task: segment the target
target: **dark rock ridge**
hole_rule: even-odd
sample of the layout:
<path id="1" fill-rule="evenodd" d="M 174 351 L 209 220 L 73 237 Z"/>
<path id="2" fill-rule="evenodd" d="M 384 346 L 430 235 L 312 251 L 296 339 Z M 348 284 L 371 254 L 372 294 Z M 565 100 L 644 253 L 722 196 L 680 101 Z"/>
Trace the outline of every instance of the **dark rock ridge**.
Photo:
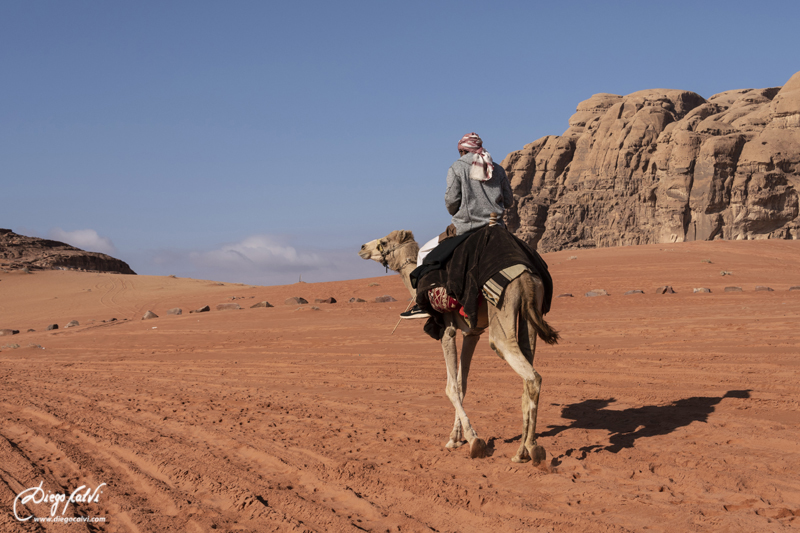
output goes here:
<path id="1" fill-rule="evenodd" d="M 626 95 L 598 94 L 579 104 L 563 135 L 544 137 L 507 156 L 502 164 L 508 173 L 516 203 L 505 215 L 509 230 L 544 253 L 564 249 L 722 239 L 800 239 L 798 199 L 800 188 L 800 71 L 781 88 L 730 90 L 705 99 L 692 91 L 652 89 Z"/>
<path id="2" fill-rule="evenodd" d="M 0 266 L 12 270 L 46 270 L 69 269 L 99 272 L 107 272 L 136 275 L 127 263 L 105 254 L 93 252 L 87 252 L 62 242 L 19 235 L 8 229 L 0 229 Z"/>

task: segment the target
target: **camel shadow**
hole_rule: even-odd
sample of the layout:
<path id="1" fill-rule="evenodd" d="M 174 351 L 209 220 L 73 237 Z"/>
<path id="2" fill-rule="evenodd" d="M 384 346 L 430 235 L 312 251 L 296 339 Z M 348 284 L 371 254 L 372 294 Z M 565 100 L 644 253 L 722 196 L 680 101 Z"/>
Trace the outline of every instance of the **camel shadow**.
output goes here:
<path id="1" fill-rule="evenodd" d="M 638 439 L 668 434 L 695 421 L 707 422 L 709 415 L 714 412 L 716 405 L 726 398 L 734 398 L 745 399 L 750 398 L 750 390 L 732 390 L 719 397 L 692 397 L 678 400 L 666 405 L 653 405 L 620 410 L 605 409 L 616 399 L 591 399 L 566 406 L 562 410 L 561 417 L 574 421 L 570 425 L 560 426 L 549 426 L 549 430 L 541 433 L 539 437 L 551 437 L 569 429 L 604 429 L 610 433 L 610 444 L 606 446 L 592 445 L 580 449 L 579 459 L 584 459 L 589 452 L 606 451 L 617 453 L 623 449 L 633 447 Z M 565 455 L 572 456 L 576 450 L 568 450 Z"/>

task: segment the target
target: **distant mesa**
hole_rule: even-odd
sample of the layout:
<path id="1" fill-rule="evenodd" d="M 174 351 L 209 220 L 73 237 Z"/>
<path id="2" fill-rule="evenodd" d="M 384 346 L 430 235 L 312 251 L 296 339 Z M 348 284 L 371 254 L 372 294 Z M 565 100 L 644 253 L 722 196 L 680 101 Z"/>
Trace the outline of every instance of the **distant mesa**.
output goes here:
<path id="1" fill-rule="evenodd" d="M 688 90 L 646 89 L 625 96 L 601 93 L 579 103 L 564 134 L 545 136 L 508 155 L 501 164 L 507 171 L 516 202 L 504 215 L 509 230 L 541 252 L 583 248 L 708 240 L 800 239 L 800 71 L 780 87 L 729 90 L 706 98 Z"/>
<path id="2" fill-rule="evenodd" d="M 85 251 L 62 242 L 20 235 L 15 233 L 8 229 L 0 229 L 0 267 L 10 270 L 30 271 L 43 270 L 73 270 L 95 272 L 105 272 L 135 275 L 136 273 L 125 262 L 105 254 Z"/>

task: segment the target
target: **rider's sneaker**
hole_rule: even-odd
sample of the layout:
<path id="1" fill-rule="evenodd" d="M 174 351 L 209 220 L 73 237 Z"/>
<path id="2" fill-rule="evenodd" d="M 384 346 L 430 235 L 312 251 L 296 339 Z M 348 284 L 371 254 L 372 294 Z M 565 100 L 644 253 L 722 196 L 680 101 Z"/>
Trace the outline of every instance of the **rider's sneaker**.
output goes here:
<path id="1" fill-rule="evenodd" d="M 420 309 L 418 305 L 416 305 L 409 310 L 400 314 L 400 317 L 404 319 L 427 318 L 430 316 L 428 313 Z"/>

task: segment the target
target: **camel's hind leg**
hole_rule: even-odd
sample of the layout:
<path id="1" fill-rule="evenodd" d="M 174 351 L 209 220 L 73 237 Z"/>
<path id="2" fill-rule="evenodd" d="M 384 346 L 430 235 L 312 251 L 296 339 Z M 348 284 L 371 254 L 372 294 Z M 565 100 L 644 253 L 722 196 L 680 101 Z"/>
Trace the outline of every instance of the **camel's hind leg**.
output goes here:
<path id="1" fill-rule="evenodd" d="M 447 379 L 446 394 L 455 408 L 457 420 L 460 420 L 462 435 L 470 444 L 470 457 L 484 457 L 486 444 L 483 440 L 479 439 L 468 418 L 462 404 L 462 394 L 459 387 L 458 358 L 455 336 L 457 331 L 453 317 L 445 314 L 445 332 L 442 340 L 442 344 L 447 370 Z"/>
<path id="2" fill-rule="evenodd" d="M 529 322 L 524 306 L 529 301 L 535 305 L 541 306 L 542 292 L 541 282 L 532 276 L 524 275 L 512 282 L 506 289 L 504 300 L 500 309 L 494 308 L 490 311 L 490 323 L 489 330 L 491 347 L 523 378 L 523 392 L 521 400 L 523 419 L 523 426 L 521 442 L 517 453 L 511 460 L 515 462 L 527 462 L 533 459 L 534 464 L 539 464 L 547 457 L 544 448 L 538 445 L 536 439 L 536 428 L 542 377 L 532 366 L 536 343 L 536 331 Z"/>
<path id="3" fill-rule="evenodd" d="M 467 391 L 467 384 L 471 361 L 475 348 L 480 337 L 480 334 L 465 333 L 463 339 L 460 361 L 458 365 L 457 378 L 457 382 L 460 400 L 462 404 Z M 464 436 L 460 417 L 458 411 L 456 410 L 453 430 L 450 435 L 450 439 L 446 445 L 447 449 L 456 449 L 466 443 Z"/>

